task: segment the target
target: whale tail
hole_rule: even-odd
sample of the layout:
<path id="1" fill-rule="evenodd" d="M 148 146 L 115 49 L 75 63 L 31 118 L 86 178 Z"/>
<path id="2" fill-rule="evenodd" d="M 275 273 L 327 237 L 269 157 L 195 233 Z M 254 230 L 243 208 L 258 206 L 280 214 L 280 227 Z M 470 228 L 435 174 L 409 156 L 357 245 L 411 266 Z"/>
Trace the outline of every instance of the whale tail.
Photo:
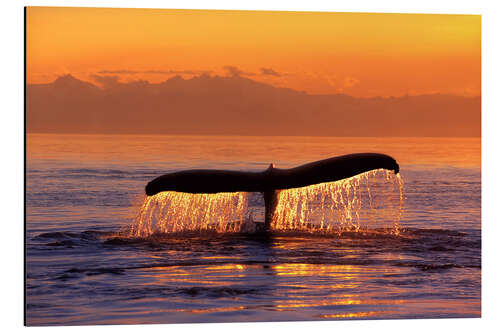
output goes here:
<path id="1" fill-rule="evenodd" d="M 265 229 L 269 229 L 278 201 L 278 195 L 280 190 L 302 187 L 321 183 L 330 182 L 352 177 L 365 172 L 377 169 L 387 169 L 399 174 L 399 166 L 395 159 L 388 155 L 375 153 L 362 153 L 339 156 L 302 165 L 294 168 L 286 169 L 275 168 L 272 162 L 264 172 L 252 172 L 221 170 L 188 170 L 166 174 L 154 179 L 147 184 L 145 190 L 148 197 L 163 191 L 173 191 L 191 193 L 247 192 L 260 192 L 264 194 L 265 210 Z"/>

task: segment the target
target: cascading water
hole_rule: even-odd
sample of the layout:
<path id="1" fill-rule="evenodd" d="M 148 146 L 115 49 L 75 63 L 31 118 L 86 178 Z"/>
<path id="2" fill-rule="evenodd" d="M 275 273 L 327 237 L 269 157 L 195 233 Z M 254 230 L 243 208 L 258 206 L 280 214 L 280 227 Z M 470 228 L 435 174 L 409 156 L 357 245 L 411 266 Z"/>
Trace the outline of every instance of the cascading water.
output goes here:
<path id="1" fill-rule="evenodd" d="M 246 221 L 248 210 L 248 194 L 243 192 L 229 193 L 205 194 L 196 194 L 173 192 L 162 192 L 152 196 L 146 197 L 130 230 L 130 236 L 138 237 L 142 237 L 157 233 L 171 233 L 189 231 L 198 231 L 237 232 L 242 230 L 242 224 Z"/>
<path id="2" fill-rule="evenodd" d="M 375 170 L 335 182 L 323 183 L 304 187 L 279 191 L 278 202 L 271 224 L 271 229 L 286 231 L 302 231 L 332 233 L 341 233 L 347 231 L 358 231 L 370 228 L 389 228 L 393 234 L 399 234 L 399 224 L 402 214 L 403 198 L 403 184 L 400 175 L 386 170 Z"/>
<path id="3" fill-rule="evenodd" d="M 327 233 L 340 233 L 348 231 L 359 231 L 371 228 L 382 228 L 389 229 L 391 233 L 398 235 L 404 197 L 401 175 L 385 170 L 374 170 L 346 179 L 298 188 L 279 191 L 277 204 L 271 224 L 271 230 L 280 231 L 293 231 Z M 169 191 L 146 197 L 129 231 L 129 237 L 144 237 L 159 233 L 171 233 L 193 231 L 240 232 L 256 230 L 251 217 L 253 207 L 249 207 L 249 193 L 240 192 L 209 194 L 194 194 Z"/>

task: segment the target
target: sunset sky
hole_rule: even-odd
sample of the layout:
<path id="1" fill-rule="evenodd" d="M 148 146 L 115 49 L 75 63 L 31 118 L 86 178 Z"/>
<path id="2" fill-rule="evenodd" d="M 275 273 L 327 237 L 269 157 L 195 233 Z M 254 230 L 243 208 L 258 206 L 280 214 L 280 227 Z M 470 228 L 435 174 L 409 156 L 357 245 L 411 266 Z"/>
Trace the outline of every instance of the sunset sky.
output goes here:
<path id="1" fill-rule="evenodd" d="M 178 74 L 187 79 L 204 73 L 223 76 L 237 75 L 278 87 L 285 87 L 313 94 L 335 94 L 342 93 L 358 97 L 419 95 L 440 93 L 464 96 L 479 96 L 481 92 L 481 18 L 477 15 L 370 14 L 366 13 L 324 13 L 171 10 L 28 7 L 27 12 L 27 80 L 29 84 L 52 82 L 61 75 L 70 74 L 79 79 L 101 85 L 103 76 L 114 76 L 123 83 L 136 80 L 146 80 L 152 83 L 162 82 Z"/>

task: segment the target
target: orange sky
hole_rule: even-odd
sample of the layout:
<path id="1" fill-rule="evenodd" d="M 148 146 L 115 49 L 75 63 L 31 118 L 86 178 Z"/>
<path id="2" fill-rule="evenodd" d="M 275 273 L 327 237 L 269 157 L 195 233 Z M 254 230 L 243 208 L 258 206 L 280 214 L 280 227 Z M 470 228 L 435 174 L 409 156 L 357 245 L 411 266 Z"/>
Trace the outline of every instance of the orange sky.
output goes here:
<path id="1" fill-rule="evenodd" d="M 29 7 L 27 11 L 27 83 L 48 83 L 61 75 L 69 73 L 83 80 L 93 81 L 93 75 L 118 75 L 123 82 L 142 79 L 152 82 L 164 81 L 179 71 L 186 78 L 207 70 L 212 74 L 229 75 L 226 66 L 233 66 L 254 80 L 317 94 L 332 93 L 344 93 L 359 97 L 378 96 L 399 96 L 407 94 L 449 93 L 460 95 L 481 95 L 481 18 L 477 15 L 370 14 L 362 13 L 325 13 L 173 10 Z"/>

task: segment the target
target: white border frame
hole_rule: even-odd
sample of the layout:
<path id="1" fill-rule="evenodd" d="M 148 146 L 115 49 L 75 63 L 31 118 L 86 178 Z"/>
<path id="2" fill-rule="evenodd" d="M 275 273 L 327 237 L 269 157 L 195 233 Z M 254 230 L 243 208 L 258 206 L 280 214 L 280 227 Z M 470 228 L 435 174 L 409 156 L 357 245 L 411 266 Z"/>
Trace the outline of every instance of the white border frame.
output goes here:
<path id="1" fill-rule="evenodd" d="M 300 1 L 293 0 L 283 1 L 231 1 L 213 0 L 209 2 L 189 0 L 163 1 L 136 1 L 126 0 L 104 1 L 91 0 L 85 1 L 7 1 L 0 13 L 2 26 L 2 63 L 7 74 L 1 82 L 3 104 L 1 130 L 4 153 L 2 157 L 2 183 L 1 192 L 3 233 L 1 244 L 4 264 L 2 268 L 2 326 L 10 331 L 25 330 L 66 332 L 67 330 L 85 332 L 90 329 L 96 332 L 134 332 L 138 330 L 180 332 L 194 332 L 200 330 L 214 332 L 253 332 L 257 330 L 285 330 L 289 332 L 301 332 L 312 329 L 322 332 L 333 330 L 351 332 L 378 332 L 397 331 L 401 332 L 444 331 L 489 331 L 499 326 L 497 311 L 499 297 L 497 256 L 499 240 L 498 214 L 499 162 L 497 149 L 500 106 L 496 99 L 499 86 L 496 82 L 499 75 L 499 35 L 500 27 L 499 6 L 495 1 L 423 0 L 418 1 L 376 0 L 357 0 L 337 2 L 316 0 Z M 482 176 L 482 232 L 483 236 L 482 299 L 482 319 L 382 320 L 311 322 L 210 324 L 103 326 L 92 326 L 29 328 L 23 327 L 23 272 L 24 254 L 22 249 L 24 224 L 23 210 L 24 148 L 23 112 L 24 102 L 24 72 L 23 9 L 25 5 L 42 6 L 118 7 L 149 8 L 216 9 L 363 12 L 482 14 L 482 101 Z"/>

